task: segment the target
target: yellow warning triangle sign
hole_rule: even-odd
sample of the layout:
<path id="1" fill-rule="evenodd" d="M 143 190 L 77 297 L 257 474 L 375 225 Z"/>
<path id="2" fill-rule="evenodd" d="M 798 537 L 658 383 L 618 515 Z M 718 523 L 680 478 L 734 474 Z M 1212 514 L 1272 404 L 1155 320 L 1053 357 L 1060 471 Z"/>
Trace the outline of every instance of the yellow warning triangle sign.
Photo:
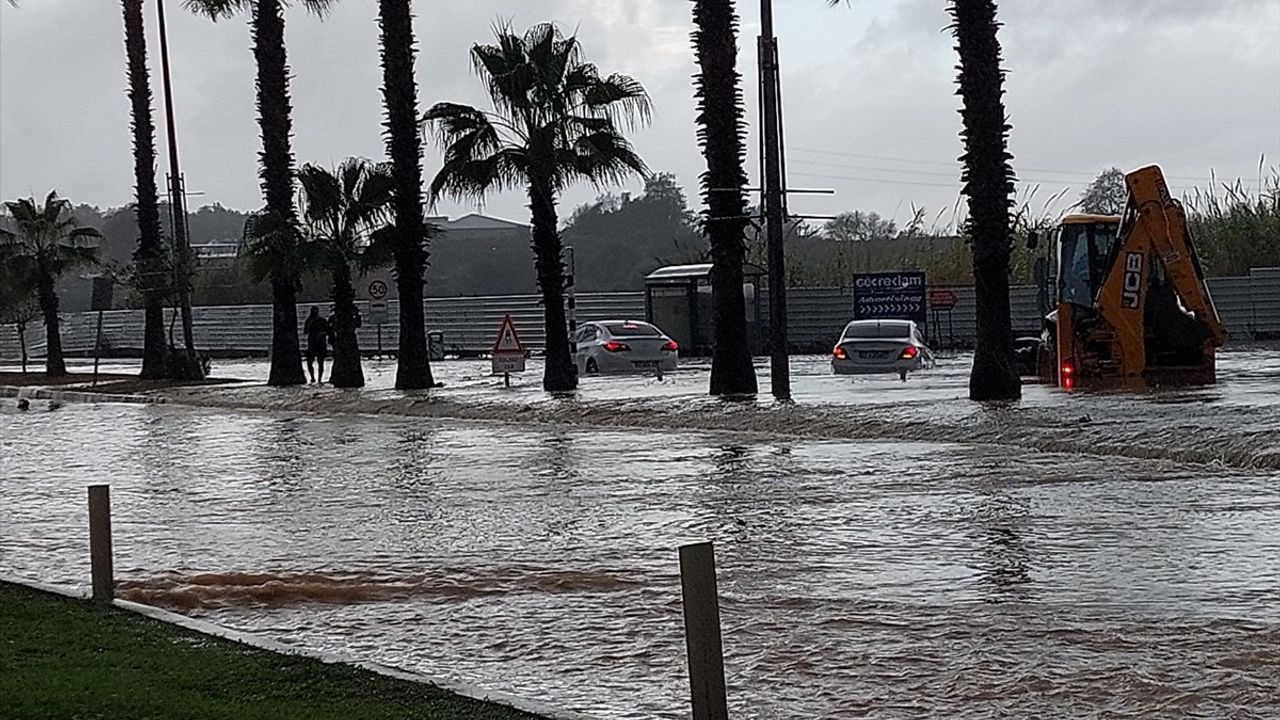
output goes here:
<path id="1" fill-rule="evenodd" d="M 495 354 L 506 353 L 518 353 L 523 354 L 525 350 L 517 335 L 513 320 L 509 314 L 504 317 L 502 324 L 495 340 L 492 352 Z"/>

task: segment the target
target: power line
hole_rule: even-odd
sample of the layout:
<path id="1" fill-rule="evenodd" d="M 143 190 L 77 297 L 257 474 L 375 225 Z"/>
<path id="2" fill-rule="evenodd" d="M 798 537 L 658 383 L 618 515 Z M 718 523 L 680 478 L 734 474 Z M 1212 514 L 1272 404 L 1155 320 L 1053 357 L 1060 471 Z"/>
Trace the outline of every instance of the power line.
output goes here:
<path id="1" fill-rule="evenodd" d="M 789 172 L 789 175 L 794 176 L 811 178 L 843 180 L 873 183 L 882 183 L 912 186 L 953 188 L 958 190 L 960 186 L 959 179 L 954 183 L 934 183 L 886 179 L 817 173 L 799 172 Z"/>
<path id="2" fill-rule="evenodd" d="M 948 162 L 935 160 L 931 161 L 852 152 L 791 146 L 789 149 L 794 151 L 825 156 L 834 156 L 858 158 L 905 164 L 931 166 L 960 167 L 960 161 Z M 1073 171 L 1015 165 L 1015 170 L 1021 170 L 1059 175 L 1073 175 L 1093 179 L 1097 174 L 1081 171 Z M 1167 175 L 1165 178 L 1196 182 L 1206 181 L 1208 178 L 1201 176 L 1189 176 Z M 889 168 L 875 168 L 877 169 L 890 170 Z"/>
<path id="3" fill-rule="evenodd" d="M 788 172 L 791 176 L 816 179 L 839 180 L 877 184 L 888 184 L 923 187 L 941 187 L 959 190 L 962 184 L 958 176 L 954 183 L 945 183 L 862 176 L 807 172 L 803 171 Z M 1023 185 L 1058 186 L 1066 188 L 1083 186 L 1078 182 L 1069 182 L 1058 180 L 1019 178 L 1018 182 Z M 1194 186 L 1180 185 L 1169 185 L 1171 190 L 1182 192 L 1186 192 L 1198 189 Z M 886 169 L 875 169 L 882 171 Z"/>

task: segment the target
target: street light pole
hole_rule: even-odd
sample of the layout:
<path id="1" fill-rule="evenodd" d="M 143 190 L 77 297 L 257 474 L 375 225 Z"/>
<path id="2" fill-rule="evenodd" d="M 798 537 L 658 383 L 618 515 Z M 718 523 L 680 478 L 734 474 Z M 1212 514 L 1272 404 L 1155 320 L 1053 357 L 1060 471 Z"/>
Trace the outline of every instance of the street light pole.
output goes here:
<path id="1" fill-rule="evenodd" d="M 787 329 L 784 237 L 785 195 L 782 173 L 778 61 L 777 42 L 773 32 L 772 0 L 761 0 L 761 35 L 758 42 L 758 52 L 762 143 L 763 187 L 762 197 L 767 243 L 772 396 L 780 400 L 791 399 Z"/>
<path id="2" fill-rule="evenodd" d="M 191 253 L 186 224 L 185 184 L 179 168 L 177 143 L 171 86 L 166 24 L 163 0 L 157 0 L 157 5 L 161 60 L 170 170 L 169 177 L 171 223 L 175 253 L 175 281 L 182 318 L 184 349 L 190 379 L 203 379 L 203 369 L 196 356 L 194 346 L 190 283 Z"/>

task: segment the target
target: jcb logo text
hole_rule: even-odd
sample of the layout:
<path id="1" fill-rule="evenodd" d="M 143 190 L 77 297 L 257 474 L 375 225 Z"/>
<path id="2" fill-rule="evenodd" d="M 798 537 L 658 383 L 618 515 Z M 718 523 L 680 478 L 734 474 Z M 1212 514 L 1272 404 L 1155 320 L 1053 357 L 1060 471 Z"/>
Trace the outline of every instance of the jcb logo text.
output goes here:
<path id="1" fill-rule="evenodd" d="M 1122 305 L 1126 308 L 1138 308 L 1139 304 L 1143 265 L 1143 255 L 1139 253 L 1128 253 L 1126 257 L 1122 298 Z"/>

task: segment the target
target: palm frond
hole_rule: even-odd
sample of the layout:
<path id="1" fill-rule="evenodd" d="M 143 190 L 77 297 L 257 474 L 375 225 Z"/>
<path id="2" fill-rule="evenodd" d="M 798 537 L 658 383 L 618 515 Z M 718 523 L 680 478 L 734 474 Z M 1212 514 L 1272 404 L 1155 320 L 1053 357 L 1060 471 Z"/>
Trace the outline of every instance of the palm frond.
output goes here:
<path id="1" fill-rule="evenodd" d="M 308 224 L 336 224 L 336 217 L 341 214 L 343 193 L 337 177 L 325 168 L 312 164 L 305 164 L 294 173 L 300 185 L 299 203 L 302 216 Z"/>
<path id="2" fill-rule="evenodd" d="M 447 157 L 429 188 L 429 201 L 433 205 L 444 196 L 465 200 L 482 200 L 490 191 L 499 191 L 521 187 L 526 177 L 527 164 L 523 149 L 509 147 L 487 156 L 479 157 L 467 157 L 461 156 Z"/>
<path id="3" fill-rule="evenodd" d="M 292 218 L 265 211 L 249 215 L 244 228 L 245 254 L 251 278 L 256 282 L 261 282 L 269 277 L 287 277 L 297 279 L 307 272 L 313 265 L 311 244 L 302 242 L 300 229 Z"/>
<path id="4" fill-rule="evenodd" d="M 584 89 L 582 96 L 583 104 L 588 108 L 602 113 L 616 123 L 624 123 L 630 129 L 650 123 L 652 115 L 652 105 L 648 94 L 640 83 L 630 76 L 616 73 L 587 85 Z"/>
<path id="5" fill-rule="evenodd" d="M 310 245 L 308 252 L 311 269 L 321 272 L 356 262 L 361 253 L 361 247 L 375 233 L 383 230 L 390 222 L 397 183 L 389 164 L 375 164 L 367 159 L 353 157 L 345 160 L 333 171 L 311 164 L 304 165 L 297 174 L 301 188 L 299 203 L 303 209 L 301 230 L 304 243 Z"/>
<path id="6" fill-rule="evenodd" d="M 229 19 L 241 12 L 249 9 L 251 5 L 251 0 L 183 0 L 183 8 L 190 12 L 207 17 L 215 22 L 222 19 Z"/>
<path id="7" fill-rule="evenodd" d="M 361 252 L 356 264 L 362 274 L 393 264 L 395 256 L 395 246 L 397 234 L 393 226 L 385 225 L 370 233 L 367 244 Z"/>
<path id="8" fill-rule="evenodd" d="M 619 131 L 618 126 L 634 127 L 651 119 L 651 102 L 641 83 L 627 75 L 613 74 L 603 78 L 595 65 L 584 62 L 578 37 L 565 35 L 552 23 L 541 23 L 518 36 L 507 23 L 495 26 L 495 43 L 472 46 L 471 58 L 474 70 L 486 85 L 494 107 L 493 113 L 454 103 L 439 103 L 422 118 L 444 150 L 441 169 L 431 183 L 429 192 L 432 204 L 443 196 L 480 200 L 487 192 L 543 181 L 558 189 L 583 178 L 599 185 L 619 181 L 634 173 L 646 173 L 645 165 Z"/>
<path id="9" fill-rule="evenodd" d="M 299 0 L 300 4 L 310 13 L 323 20 L 327 17 L 332 10 L 333 6 L 337 4 L 337 0 Z"/>
<path id="10" fill-rule="evenodd" d="M 568 71 L 580 62 L 580 47 L 575 37 L 564 37 L 552 23 L 541 23 L 530 28 L 525 34 L 523 40 L 527 61 L 533 70 L 537 80 L 536 87 L 543 90 L 560 89 Z"/>
<path id="11" fill-rule="evenodd" d="M 584 135 L 578 138 L 574 146 L 563 155 L 565 165 L 572 169 L 572 173 L 597 185 L 622 183 L 633 174 L 648 175 L 648 168 L 629 142 L 621 135 L 611 130 Z"/>
<path id="12" fill-rule="evenodd" d="M 451 103 L 437 103 L 424 114 L 423 122 L 434 130 L 438 142 L 447 149 L 465 140 L 473 153 L 487 154 L 495 151 L 502 145 L 498 129 L 487 114 L 473 107 Z"/>
<path id="13" fill-rule="evenodd" d="M 530 94 L 536 79 L 527 61 L 519 37 L 510 32 L 508 27 L 507 31 L 498 31 L 498 45 L 476 44 L 471 51 L 473 69 L 485 83 L 492 102 L 501 113 L 513 115 L 526 111 L 531 107 Z"/>
<path id="14" fill-rule="evenodd" d="M 370 166 L 359 185 L 355 188 L 354 199 L 362 213 L 367 215 L 370 220 L 384 219 L 394 199 L 396 188 L 396 181 L 389 164 L 378 164 Z"/>

